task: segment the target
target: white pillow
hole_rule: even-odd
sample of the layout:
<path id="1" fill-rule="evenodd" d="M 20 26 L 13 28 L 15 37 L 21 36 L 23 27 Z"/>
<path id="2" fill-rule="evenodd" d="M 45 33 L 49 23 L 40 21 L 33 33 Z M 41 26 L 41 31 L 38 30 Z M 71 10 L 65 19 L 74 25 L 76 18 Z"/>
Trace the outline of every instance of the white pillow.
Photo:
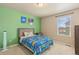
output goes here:
<path id="1" fill-rule="evenodd" d="M 31 32 L 24 32 L 25 37 L 29 37 L 33 36 L 33 33 Z"/>
<path id="2" fill-rule="evenodd" d="M 25 37 L 28 37 L 29 33 L 28 32 L 24 32 Z"/>

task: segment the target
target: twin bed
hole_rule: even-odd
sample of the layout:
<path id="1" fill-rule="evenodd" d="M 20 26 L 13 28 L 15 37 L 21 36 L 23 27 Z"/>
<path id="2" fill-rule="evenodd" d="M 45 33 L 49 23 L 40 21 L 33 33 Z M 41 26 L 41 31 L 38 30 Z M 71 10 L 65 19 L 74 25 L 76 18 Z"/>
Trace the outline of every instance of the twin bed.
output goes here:
<path id="1" fill-rule="evenodd" d="M 19 43 L 27 48 L 36 55 L 39 55 L 40 54 L 52 45 L 53 45 L 53 43 L 52 39 L 51 39 L 48 37 L 44 35 L 35 35 L 34 32 L 33 28 L 18 28 L 18 33 Z"/>

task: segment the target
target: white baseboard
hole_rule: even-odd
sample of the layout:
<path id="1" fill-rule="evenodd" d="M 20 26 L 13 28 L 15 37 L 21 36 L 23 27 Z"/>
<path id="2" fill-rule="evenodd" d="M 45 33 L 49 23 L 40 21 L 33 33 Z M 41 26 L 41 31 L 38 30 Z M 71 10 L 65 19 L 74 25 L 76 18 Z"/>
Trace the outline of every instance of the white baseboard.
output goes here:
<path id="1" fill-rule="evenodd" d="M 0 52 L 2 49 L 3 48 L 0 48 Z"/>
<path id="2" fill-rule="evenodd" d="M 18 44 L 15 44 L 8 46 L 8 48 L 14 47 L 20 45 Z"/>
<path id="3" fill-rule="evenodd" d="M 5 49 L 0 52 L 4 52 L 8 50 L 9 49 Z"/>
<path id="4" fill-rule="evenodd" d="M 3 50 L 3 48 L 0 48 L 0 51 L 3 52 L 7 51 L 8 49 L 19 45 L 20 44 L 15 44 L 8 46 L 7 49 Z"/>

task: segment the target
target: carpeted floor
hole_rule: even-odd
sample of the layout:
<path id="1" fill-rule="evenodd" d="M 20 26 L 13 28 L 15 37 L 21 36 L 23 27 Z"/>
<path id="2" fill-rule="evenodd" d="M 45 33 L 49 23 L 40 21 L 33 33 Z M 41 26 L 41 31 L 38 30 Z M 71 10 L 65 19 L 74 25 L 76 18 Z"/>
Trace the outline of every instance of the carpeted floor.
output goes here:
<path id="1" fill-rule="evenodd" d="M 67 46 L 64 44 L 60 44 L 62 43 L 55 42 L 54 45 L 53 45 L 48 49 L 41 54 L 42 55 L 75 55 L 74 48 Z M 8 49 L 8 50 L 4 52 L 0 52 L 0 55 L 33 55 L 33 53 L 32 53 L 27 49 L 22 46 L 19 45 L 14 47 Z"/>

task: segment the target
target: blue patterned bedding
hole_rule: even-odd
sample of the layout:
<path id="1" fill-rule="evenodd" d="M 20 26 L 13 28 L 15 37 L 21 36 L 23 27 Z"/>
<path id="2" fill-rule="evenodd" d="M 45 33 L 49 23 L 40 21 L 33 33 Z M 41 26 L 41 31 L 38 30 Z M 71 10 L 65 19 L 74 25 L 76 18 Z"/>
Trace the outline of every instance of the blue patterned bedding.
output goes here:
<path id="1" fill-rule="evenodd" d="M 37 55 L 44 51 L 48 48 L 51 47 L 49 46 L 53 44 L 53 43 L 52 39 L 51 39 L 46 36 L 41 35 L 43 36 L 40 35 L 35 35 L 35 36 L 24 38 L 22 39 L 21 43 L 27 46 L 32 49 L 33 52 Z"/>

